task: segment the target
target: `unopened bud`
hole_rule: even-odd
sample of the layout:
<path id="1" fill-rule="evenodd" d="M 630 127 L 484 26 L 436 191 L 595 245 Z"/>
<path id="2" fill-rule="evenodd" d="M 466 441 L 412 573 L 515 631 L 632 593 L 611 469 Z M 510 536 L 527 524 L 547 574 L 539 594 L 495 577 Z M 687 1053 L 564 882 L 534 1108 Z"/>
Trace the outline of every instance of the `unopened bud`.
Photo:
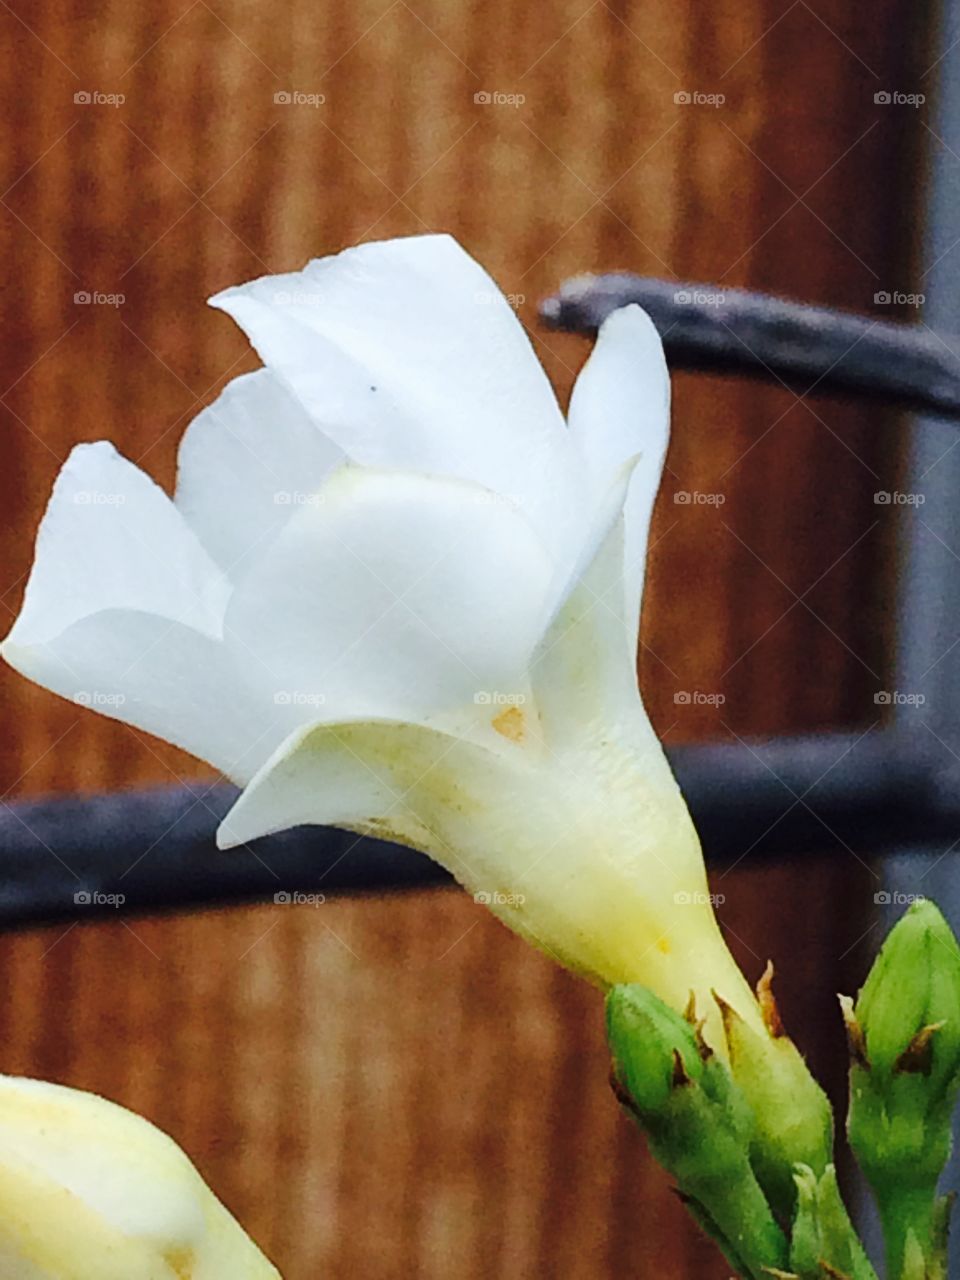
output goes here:
<path id="1" fill-rule="evenodd" d="M 607 1023 L 618 1095 L 646 1132 L 652 1154 L 677 1181 L 679 1192 L 740 1274 L 760 1275 L 787 1262 L 787 1243 L 752 1169 L 749 1154 L 753 1125 L 751 1110 L 725 1064 L 704 1042 L 694 1007 L 690 1006 L 685 1018 L 641 986 L 615 986 L 607 999 Z"/>
<path id="2" fill-rule="evenodd" d="M 945 1240 L 950 1201 L 938 1198 L 936 1184 L 950 1154 L 952 1113 L 960 1082 L 960 946 L 935 904 L 926 900 L 913 904 L 889 934 L 854 1005 L 850 998 L 841 998 L 851 1051 L 848 1127 L 851 1148 L 876 1195 L 883 1223 L 891 1275 L 945 1276 Z"/>
<path id="3" fill-rule="evenodd" d="M 932 1094 L 950 1085 L 960 1069 L 960 949 L 946 920 L 930 900 L 915 902 L 889 934 L 857 1000 L 854 1016 L 863 1031 L 867 1062 L 872 1070 L 888 1075 L 905 1073 L 926 1076 Z"/>
<path id="4" fill-rule="evenodd" d="M 792 1214 L 796 1198 L 795 1165 L 808 1165 L 819 1178 L 832 1160 L 833 1136 L 833 1114 L 828 1099 L 811 1074 L 793 1041 L 786 1035 L 772 992 L 773 967 L 769 965 L 757 990 L 766 1031 L 758 1032 L 717 996 L 725 1026 L 732 1075 L 753 1110 L 755 1125 L 751 1143 L 751 1160 L 760 1183 L 776 1211 L 786 1218 Z"/>

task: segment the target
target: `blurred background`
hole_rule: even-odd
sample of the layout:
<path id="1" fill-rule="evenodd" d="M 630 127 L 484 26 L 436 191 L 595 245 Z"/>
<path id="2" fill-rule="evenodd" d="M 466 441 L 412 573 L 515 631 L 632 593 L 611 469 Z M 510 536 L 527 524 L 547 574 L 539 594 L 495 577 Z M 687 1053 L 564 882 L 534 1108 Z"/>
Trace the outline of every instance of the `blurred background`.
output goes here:
<path id="1" fill-rule="evenodd" d="M 446 229 L 458 237 L 509 293 L 563 399 L 588 345 L 538 326 L 536 303 L 572 273 L 611 269 L 766 290 L 884 317 L 917 320 L 915 309 L 874 299 L 922 290 L 929 167 L 960 160 L 931 116 L 942 71 L 932 9 L 882 0 L 867 9 L 837 0 L 648 0 L 557 0 L 528 8 L 501 0 L 274 0 L 156 0 L 146 7 L 78 0 L 0 0 L 4 132 L 0 206 L 3 270 L 0 370 L 0 628 L 13 621 L 51 481 L 73 443 L 107 437 L 169 487 L 183 427 L 230 379 L 256 364 L 240 333 L 203 303 L 217 289 L 368 239 Z M 727 1277 L 728 1269 L 699 1237 L 608 1092 L 600 997 L 519 942 L 464 894 L 446 890 L 297 907 L 268 906 L 27 930 L 0 936 L 0 1068 L 97 1090 L 142 1112 L 173 1134 L 290 1280 L 322 1276 L 472 1278 Z M 895 489 L 904 459 L 898 422 L 878 408 L 706 376 L 677 377 L 674 436 L 656 518 L 639 672 L 665 743 L 844 728 L 874 732 L 893 660 L 898 510 L 874 503 L 874 492 Z M 875 943 L 873 850 L 853 847 L 829 859 L 808 848 L 773 866 L 745 850 L 714 877 L 723 927 L 750 976 L 776 961 L 786 1022 L 823 1076 L 840 1086 L 845 1056 L 834 991 L 857 987 Z M 201 804 L 212 772 L 162 743 L 60 700 L 0 671 L 0 800 L 187 782 Z"/>

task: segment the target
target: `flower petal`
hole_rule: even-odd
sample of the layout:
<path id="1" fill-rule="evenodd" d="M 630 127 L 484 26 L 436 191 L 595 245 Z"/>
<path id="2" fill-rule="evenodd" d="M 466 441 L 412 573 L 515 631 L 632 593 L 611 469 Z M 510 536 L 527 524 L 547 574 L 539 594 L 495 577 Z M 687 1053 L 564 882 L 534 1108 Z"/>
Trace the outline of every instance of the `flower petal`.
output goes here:
<path id="1" fill-rule="evenodd" d="M 245 781 L 300 719 L 273 703 L 272 686 L 255 663 L 237 667 L 219 639 L 230 587 L 163 491 L 106 443 L 77 446 L 59 475 L 37 538 L 37 555 L 19 616 L 0 649 L 5 660 L 28 678 L 77 703 L 153 733 L 216 765 L 236 781 Z"/>
<path id="2" fill-rule="evenodd" d="M 265 546 L 293 513 L 319 487 L 327 473 L 343 459 L 342 451 L 318 429 L 294 396 L 267 369 L 233 379 L 214 403 L 202 411 L 189 426 L 180 445 L 175 503 L 210 555 L 232 577 L 239 576 L 249 556 Z"/>
<path id="3" fill-rule="evenodd" d="M 215 296 L 210 302 L 230 314 L 245 331 L 266 364 L 286 382 L 315 421 L 357 462 L 469 478 L 517 502 L 537 528 L 567 521 L 576 471 L 555 396 L 517 317 L 489 275 L 448 235 L 432 235 L 365 244 L 310 263 L 302 272 L 263 278 Z"/>
<path id="4" fill-rule="evenodd" d="M 581 450 L 594 485 L 603 492 L 625 460 L 639 453 L 624 508 L 624 574 L 627 622 L 635 646 L 651 516 L 659 485 L 669 436 L 670 382 L 661 341 L 652 322 L 639 306 L 632 305 L 612 313 L 602 325 L 595 346 L 574 387 L 568 418 L 571 434 Z"/>
<path id="5" fill-rule="evenodd" d="M 665 755 L 641 701 L 637 678 L 635 642 L 624 621 L 623 564 L 623 518 L 621 514 L 612 524 L 593 559 L 551 623 L 531 663 L 532 690 L 548 749 L 556 753 L 615 738 L 630 745 L 644 761 L 644 771 L 651 777 L 671 778 Z"/>
<path id="6" fill-rule="evenodd" d="M 435 722 L 446 713 L 454 713 L 486 691 L 519 689 L 530 654 L 544 628 L 553 565 L 524 519 L 477 485 L 442 478 L 345 466 L 334 474 L 317 496 L 317 503 L 297 513 L 237 587 L 227 613 L 224 633 L 239 661 L 257 660 L 269 674 L 276 695 L 303 704 L 312 720 L 388 716 Z"/>
<path id="7" fill-rule="evenodd" d="M 5 643 L 23 647 L 51 639 L 76 621 L 104 609 L 121 608 L 146 611 L 185 624 L 213 637 L 219 634 L 229 588 L 225 580 L 161 488 L 106 442 L 76 446 L 60 472 L 38 533 L 35 562 L 25 592 L 22 609 Z"/>
<path id="8" fill-rule="evenodd" d="M 279 1280 L 279 1274 L 200 1178 L 192 1164 L 172 1140 L 141 1117 L 95 1095 L 39 1081 L 0 1076 L 0 1269 L 3 1275 L 45 1280 L 96 1275 L 99 1280 L 153 1280 L 162 1275 L 189 1275 L 197 1280 Z"/>
<path id="9" fill-rule="evenodd" d="M 271 688 L 257 663 L 240 669 L 223 643 L 195 630 L 153 614 L 121 609 L 108 609 L 74 623 L 52 639 L 24 645 L 9 639 L 3 645 L 3 658 L 24 676 L 77 704 L 149 732 L 214 765 L 239 785 L 245 783 L 289 732 L 304 718 L 293 708 L 275 704 Z"/>
<path id="10" fill-rule="evenodd" d="M 436 791 L 445 791 L 448 799 L 467 796 L 471 777 L 478 771 L 489 780 L 497 775 L 498 753 L 445 732 L 404 722 L 384 720 L 356 721 L 309 725 L 295 731 L 263 766 L 222 822 L 217 837 L 219 847 L 228 848 L 299 824 L 316 823 L 376 831 L 388 839 L 398 839 L 436 854 L 431 827 L 438 810 Z"/>

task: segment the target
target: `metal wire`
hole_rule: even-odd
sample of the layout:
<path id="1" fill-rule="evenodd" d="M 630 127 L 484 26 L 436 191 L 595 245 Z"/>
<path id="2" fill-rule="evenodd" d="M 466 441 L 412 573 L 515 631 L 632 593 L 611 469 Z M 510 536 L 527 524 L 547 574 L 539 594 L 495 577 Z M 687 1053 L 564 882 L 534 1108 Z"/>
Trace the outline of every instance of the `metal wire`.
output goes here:
<path id="1" fill-rule="evenodd" d="M 916 324 L 908 325 L 718 285 L 680 283 L 625 273 L 573 277 L 541 305 L 541 316 L 550 327 L 592 335 L 611 312 L 630 303 L 640 303 L 651 316 L 663 340 L 672 367 L 749 376 L 784 383 L 801 394 L 853 393 L 903 408 L 920 409 L 955 418 L 960 417 L 960 340 Z"/>

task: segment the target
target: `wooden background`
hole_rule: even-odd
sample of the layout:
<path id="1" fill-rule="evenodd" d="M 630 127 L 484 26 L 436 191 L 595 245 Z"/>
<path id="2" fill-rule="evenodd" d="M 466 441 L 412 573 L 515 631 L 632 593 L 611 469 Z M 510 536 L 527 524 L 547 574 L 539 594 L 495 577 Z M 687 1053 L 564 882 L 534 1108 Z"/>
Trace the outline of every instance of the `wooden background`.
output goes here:
<path id="1" fill-rule="evenodd" d="M 874 104 L 877 90 L 930 91 L 919 11 L 904 0 L 880 0 L 868 10 L 836 0 L 563 1 L 524 7 L 511 0 L 274 0 L 156 0 L 144 8 L 115 0 L 2 3 L 2 343 L 0 347 L 0 626 L 13 619 L 49 484 L 72 443 L 106 436 L 168 484 L 182 426 L 231 377 L 254 364 L 239 333 L 202 303 L 217 288 L 365 239 L 436 229 L 452 230 L 512 293 L 563 396 L 586 350 L 579 340 L 536 332 L 535 301 L 576 270 L 610 268 L 760 287 L 871 312 L 875 291 L 907 288 L 918 210 L 922 112 Z M 145 1112 L 176 1137 L 291 1280 L 326 1276 L 468 1278 L 725 1277 L 727 1270 L 697 1237 L 608 1095 L 599 997 L 531 952 L 462 895 L 444 892 L 303 908 L 257 908 L 26 932 L 0 938 L 0 1067 L 95 1089 Z M 873 491 L 895 485 L 894 435 L 873 410 L 713 379 L 678 378 L 674 440 L 658 514 L 640 674 L 657 723 L 668 741 L 875 723 L 874 691 L 885 686 L 893 511 L 873 505 Z M 748 852 L 718 887 L 732 944 L 752 975 L 771 954 L 782 968 L 784 1007 L 815 1062 L 831 1076 L 843 1057 L 832 992 L 862 974 L 864 920 L 874 887 L 867 848 L 828 864 L 801 850 L 791 865 L 764 868 Z M 60 701 L 5 671 L 0 680 L 0 793 L 5 801 L 41 793 L 209 779 L 209 771 L 162 744 Z M 723 692 L 723 707 L 677 706 L 675 692 Z M 678 489 L 723 494 L 723 506 L 676 505 Z M 80 290 L 125 294 L 119 307 L 75 305 Z M 278 91 L 325 95 L 321 107 L 276 104 Z M 725 95 L 720 107 L 674 102 L 682 91 Z M 520 106 L 476 103 L 480 91 L 525 95 Z M 125 94 L 121 106 L 74 101 L 75 93 Z"/>

